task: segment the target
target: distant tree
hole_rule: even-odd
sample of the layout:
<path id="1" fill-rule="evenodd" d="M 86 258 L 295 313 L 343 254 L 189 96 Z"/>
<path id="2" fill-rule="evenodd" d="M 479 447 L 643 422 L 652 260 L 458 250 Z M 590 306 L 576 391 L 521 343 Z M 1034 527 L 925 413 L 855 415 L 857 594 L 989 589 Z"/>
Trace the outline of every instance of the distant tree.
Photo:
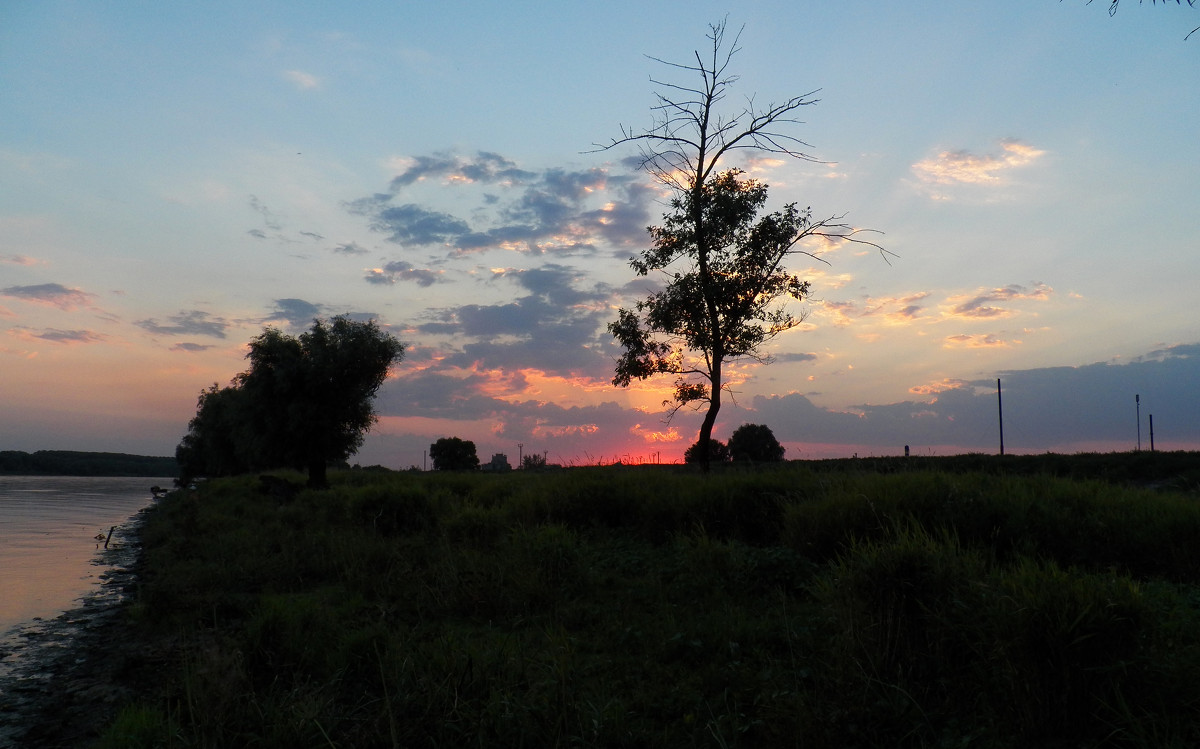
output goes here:
<path id="1" fill-rule="evenodd" d="M 430 447 L 430 455 L 435 470 L 451 471 L 464 470 L 473 470 L 479 468 L 480 463 L 474 442 L 455 437 L 437 439 Z"/>
<path id="2" fill-rule="evenodd" d="M 195 474 L 222 475 L 249 470 L 283 467 L 307 470 L 309 486 L 326 487 L 328 464 L 341 464 L 357 450 L 376 418 L 372 401 L 394 363 L 402 358 L 405 346 L 371 321 L 361 322 L 339 315 L 327 323 L 317 319 L 308 331 L 295 338 L 270 327 L 249 343 L 250 368 L 236 376 L 229 388 L 212 387 L 201 394 L 197 415 L 177 450 L 177 459 Z"/>
<path id="3" fill-rule="evenodd" d="M 720 407 L 727 363 L 744 357 L 768 362 L 762 344 L 803 321 L 786 310 L 786 301 L 805 299 L 810 285 L 785 269 L 789 257 L 799 254 L 815 257 L 814 251 L 802 249 L 806 240 L 866 242 L 839 215 L 814 221 L 810 210 L 789 203 L 780 211 L 758 217 L 767 200 L 767 186 L 732 168 L 717 168 L 737 150 L 752 150 L 811 161 L 806 143 L 784 132 L 784 126 L 798 124 L 797 111 L 816 102 L 809 93 L 761 109 L 749 98 L 744 108 L 727 110 L 721 106 L 737 77 L 730 72 L 731 59 L 739 50 L 736 37 L 727 45 L 725 23 L 710 25 L 711 50 L 687 64 L 659 62 L 699 78 L 695 85 L 652 81 L 666 91 L 657 95 L 656 121 L 645 133 L 622 127 L 622 135 L 600 149 L 635 143 L 641 148 L 641 167 L 673 194 L 662 225 L 650 228 L 652 247 L 629 261 L 637 276 L 660 274 L 664 285 L 630 309 L 621 309 L 607 328 L 624 350 L 616 365 L 614 385 L 627 386 L 634 380 L 667 373 L 676 377 L 671 414 L 686 405 L 707 406 L 696 445 L 708 446 Z M 709 456 L 701 449 L 699 463 L 707 468 Z"/>
<path id="4" fill-rule="evenodd" d="M 707 450 L 702 450 L 699 442 L 693 444 L 686 449 L 684 455 L 684 461 L 688 464 L 723 463 L 729 460 L 730 454 L 727 445 L 710 437 Z"/>
<path id="5" fill-rule="evenodd" d="M 778 462 L 784 460 L 785 448 L 779 443 L 768 426 L 748 423 L 742 425 L 732 433 L 728 442 L 728 447 L 730 459 L 735 462 Z"/>
<path id="6" fill-rule="evenodd" d="M 536 470 L 545 468 L 547 464 L 547 460 L 545 456 L 534 453 L 522 456 L 521 467 L 525 470 Z"/>

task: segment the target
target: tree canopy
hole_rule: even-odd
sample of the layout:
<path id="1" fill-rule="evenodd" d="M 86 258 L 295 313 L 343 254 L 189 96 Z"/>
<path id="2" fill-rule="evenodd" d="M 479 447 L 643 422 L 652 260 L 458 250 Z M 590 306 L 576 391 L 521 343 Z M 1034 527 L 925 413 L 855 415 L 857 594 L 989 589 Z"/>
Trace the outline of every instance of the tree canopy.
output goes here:
<path id="1" fill-rule="evenodd" d="M 694 443 L 685 450 L 684 459 L 685 464 L 698 464 L 706 460 L 711 463 L 724 463 L 730 459 L 728 445 L 710 437 L 707 449 L 703 449 L 700 442 Z"/>
<path id="2" fill-rule="evenodd" d="M 752 462 L 757 463 L 782 461 L 786 450 L 778 441 L 769 427 L 765 425 L 747 423 L 736 429 L 730 437 L 728 443 L 728 448 L 731 460 L 735 462 Z"/>
<path id="3" fill-rule="evenodd" d="M 737 37 L 727 44 L 725 23 L 710 25 L 711 52 L 695 52 L 695 64 L 663 63 L 700 78 L 696 84 L 661 83 L 655 123 L 641 134 L 622 126 L 622 136 L 601 148 L 633 143 L 640 147 L 642 167 L 673 194 L 661 226 L 648 228 L 653 245 L 629 262 L 638 276 L 659 275 L 663 285 L 629 310 L 622 308 L 608 329 L 624 351 L 617 361 L 613 383 L 619 386 L 660 374 L 675 375 L 671 415 L 684 405 L 707 406 L 696 444 L 706 449 L 720 408 L 727 363 L 744 357 L 768 362 L 762 345 L 803 320 L 787 311 L 785 302 L 805 299 L 810 285 L 786 269 L 787 261 L 796 253 L 816 257 L 816 250 L 807 248 L 807 240 L 862 243 L 882 248 L 857 236 L 862 231 L 842 222 L 842 215 L 813 220 L 811 209 L 792 204 L 760 217 L 767 200 L 767 186 L 721 161 L 743 148 L 812 161 L 802 149 L 808 145 L 788 133 L 786 126 L 797 123 L 796 112 L 816 101 L 810 93 L 759 109 L 751 98 L 742 110 L 722 106 L 737 77 L 730 72 L 731 60 L 738 50 Z M 708 466 L 706 450 L 701 451 L 700 464 Z"/>
<path id="4" fill-rule="evenodd" d="M 325 486 L 327 464 L 344 460 L 357 450 L 376 419 L 372 401 L 394 363 L 402 358 L 405 346 L 371 321 L 356 321 L 340 315 L 327 323 L 317 319 L 309 330 L 295 338 L 269 326 L 249 343 L 250 368 L 235 377 L 231 385 L 222 389 L 215 384 L 200 394 L 197 412 L 175 454 L 186 476 L 235 474 L 249 470 L 283 467 L 307 470 L 310 486 Z"/>
<path id="5" fill-rule="evenodd" d="M 440 438 L 430 446 L 430 456 L 435 470 L 473 470 L 479 468 L 480 463 L 474 442 L 455 437 Z"/>

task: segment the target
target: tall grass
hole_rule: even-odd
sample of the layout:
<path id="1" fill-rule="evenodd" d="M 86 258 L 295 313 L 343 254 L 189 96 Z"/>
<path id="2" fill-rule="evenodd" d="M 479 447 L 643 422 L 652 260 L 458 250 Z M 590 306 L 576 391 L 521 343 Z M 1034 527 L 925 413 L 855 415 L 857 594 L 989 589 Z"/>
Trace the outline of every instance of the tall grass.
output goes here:
<path id="1" fill-rule="evenodd" d="M 615 467 L 498 475 L 335 473 L 331 490 L 264 494 L 252 477 L 219 481 L 163 499 L 143 527 L 144 568 L 130 623 L 132 635 L 173 645 L 170 669 L 108 729 L 105 746 L 353 746 L 826 747 L 1190 746 L 1200 743 L 1200 552 L 1197 498 L 1083 480 L 987 473 L 819 471 L 789 464 L 772 471 L 698 475 L 653 467 Z"/>

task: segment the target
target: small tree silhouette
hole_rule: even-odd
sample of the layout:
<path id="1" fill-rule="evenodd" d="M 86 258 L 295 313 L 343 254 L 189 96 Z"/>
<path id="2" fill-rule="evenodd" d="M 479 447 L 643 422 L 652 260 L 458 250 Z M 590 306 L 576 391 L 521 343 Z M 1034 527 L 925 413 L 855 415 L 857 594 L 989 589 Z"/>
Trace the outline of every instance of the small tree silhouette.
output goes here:
<path id="1" fill-rule="evenodd" d="M 480 464 L 474 442 L 455 437 L 449 438 L 441 438 L 431 445 L 429 453 L 433 462 L 434 470 L 476 470 Z"/>
<path id="2" fill-rule="evenodd" d="M 707 456 L 708 462 L 721 463 L 729 460 L 729 450 L 727 446 L 718 440 L 709 438 Z M 705 456 L 701 449 L 701 444 L 698 440 L 686 450 L 684 454 L 685 464 L 705 464 Z"/>
<path id="3" fill-rule="evenodd" d="M 736 462 L 777 462 L 783 460 L 785 449 L 777 440 L 767 425 L 751 424 L 747 423 L 738 428 L 731 436 L 728 443 L 728 450 L 730 459 Z"/>

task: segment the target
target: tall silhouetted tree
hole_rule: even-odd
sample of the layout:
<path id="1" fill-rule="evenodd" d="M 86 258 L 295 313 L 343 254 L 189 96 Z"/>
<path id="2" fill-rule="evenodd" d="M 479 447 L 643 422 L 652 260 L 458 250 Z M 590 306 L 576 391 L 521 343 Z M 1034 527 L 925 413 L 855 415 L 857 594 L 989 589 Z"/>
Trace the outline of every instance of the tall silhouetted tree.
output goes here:
<path id="1" fill-rule="evenodd" d="M 394 363 L 402 358 L 405 346 L 371 321 L 361 322 L 339 315 L 327 323 L 316 319 L 311 329 L 295 338 L 270 327 L 249 343 L 250 368 L 236 376 L 230 388 L 213 387 L 201 394 L 197 415 L 177 450 L 177 457 L 193 474 L 225 475 L 243 470 L 283 467 L 307 470 L 309 485 L 323 488 L 327 483 L 327 464 L 345 460 L 360 447 L 367 432 L 376 420 L 372 401 Z"/>
<path id="2" fill-rule="evenodd" d="M 435 470 L 473 470 L 478 468 L 480 464 L 474 442 L 456 437 L 440 438 L 430 446 L 430 456 Z"/>
<path id="3" fill-rule="evenodd" d="M 812 161 L 805 143 L 785 132 L 801 108 L 816 103 L 810 92 L 761 109 L 750 98 L 742 109 L 723 106 L 730 88 L 739 80 L 729 71 L 732 58 L 739 50 L 736 37 L 727 44 L 725 23 L 710 25 L 711 50 L 695 53 L 695 63 L 661 63 L 691 76 L 695 84 L 652 81 L 660 87 L 655 121 L 645 133 L 622 127 L 622 135 L 601 149 L 635 142 L 641 150 L 641 167 L 673 194 L 662 225 L 649 228 L 653 245 L 629 262 L 638 276 L 661 274 L 663 288 L 637 303 L 634 310 L 621 309 L 608 329 L 625 351 L 617 363 L 613 384 L 627 387 L 632 381 L 666 373 L 676 376 L 671 415 L 684 405 L 708 406 L 695 444 L 708 447 L 721 403 L 726 363 L 745 357 L 766 362 L 761 345 L 803 320 L 787 312 L 785 301 L 805 299 L 810 285 L 785 269 L 787 260 L 796 253 L 817 257 L 803 246 L 808 239 L 870 243 L 856 237 L 857 230 L 841 222 L 842 215 L 814 221 L 810 210 L 791 203 L 779 211 L 759 217 L 767 198 L 767 186 L 732 168 L 717 168 L 737 150 L 752 150 Z M 707 469 L 709 455 L 702 449 L 700 463 Z"/>

